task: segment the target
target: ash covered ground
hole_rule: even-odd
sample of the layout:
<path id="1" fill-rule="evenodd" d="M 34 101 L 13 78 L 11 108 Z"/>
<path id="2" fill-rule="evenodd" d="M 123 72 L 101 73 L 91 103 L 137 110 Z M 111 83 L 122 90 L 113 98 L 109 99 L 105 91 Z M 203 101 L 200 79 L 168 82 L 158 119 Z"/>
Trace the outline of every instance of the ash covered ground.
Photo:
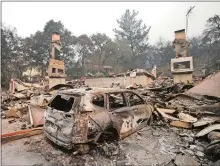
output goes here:
<path id="1" fill-rule="evenodd" d="M 168 126 L 161 122 L 146 127 L 134 134 L 118 142 L 105 142 L 96 146 L 91 146 L 91 150 L 88 154 L 80 155 L 76 155 L 71 151 L 67 151 L 51 142 L 43 135 L 36 136 L 15 141 L 2 145 L 2 164 L 5 165 L 17 164 L 24 165 L 71 165 L 77 166 L 86 165 L 90 166 L 105 165 L 205 165 L 212 165 L 216 164 L 208 159 L 203 152 L 206 142 L 204 141 L 194 139 L 194 134 L 192 130 L 179 129 Z M 182 161 L 184 157 L 188 161 Z"/>

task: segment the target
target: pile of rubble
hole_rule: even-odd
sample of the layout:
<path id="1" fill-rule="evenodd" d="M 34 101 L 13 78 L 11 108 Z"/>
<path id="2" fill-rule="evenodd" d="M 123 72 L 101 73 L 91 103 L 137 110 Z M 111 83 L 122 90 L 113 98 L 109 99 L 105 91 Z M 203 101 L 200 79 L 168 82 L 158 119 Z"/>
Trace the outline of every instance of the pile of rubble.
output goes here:
<path id="1" fill-rule="evenodd" d="M 20 125 L 20 129 L 35 128 L 44 125 L 44 110 L 45 108 L 48 104 L 50 100 L 56 92 L 60 90 L 74 88 L 78 88 L 84 86 L 84 82 L 80 80 L 72 81 L 70 81 L 65 84 L 59 84 L 49 89 L 48 90 L 48 85 L 43 83 L 44 82 L 36 83 L 25 83 L 18 79 L 12 79 L 10 83 L 10 86 L 9 91 L 5 91 L 1 93 L 1 106 L 2 110 L 1 115 L 2 119 L 9 118 L 10 124 L 16 122 L 16 121 L 20 121 L 24 122 Z M 15 118 L 13 119 L 10 118 Z"/>
<path id="2" fill-rule="evenodd" d="M 143 88 L 141 86 L 137 86 L 136 91 L 138 93 L 144 97 L 147 102 L 153 104 L 153 105 L 157 104 L 164 105 L 164 102 L 168 101 L 173 98 L 177 95 L 184 92 L 193 87 L 193 84 L 175 83 L 174 85 L 173 79 L 172 79 L 168 77 L 162 77 L 155 80 L 147 87 Z"/>
<path id="3" fill-rule="evenodd" d="M 210 160 L 215 161 L 219 160 L 220 156 L 220 99 L 219 95 L 220 89 L 219 87 L 220 83 L 220 72 L 218 72 L 210 76 L 209 76 L 198 84 L 182 83 L 174 83 L 173 79 L 166 77 L 160 77 L 152 82 L 151 84 L 143 88 L 142 86 L 135 84 L 127 87 L 127 89 L 131 89 L 142 96 L 146 101 L 148 103 L 152 104 L 155 108 L 153 125 L 162 127 L 167 124 L 170 127 L 174 127 L 179 130 L 185 132 L 178 134 L 186 140 L 188 139 L 186 149 L 181 153 L 184 154 L 193 155 L 201 159 L 205 156 L 209 158 Z M 203 147 L 201 148 L 198 151 L 198 147 Z"/>
<path id="4" fill-rule="evenodd" d="M 207 94 L 193 93 L 193 89 L 204 84 L 204 81 L 194 87 L 193 84 L 174 83 L 173 79 L 166 77 L 160 77 L 155 80 L 147 87 L 135 84 L 125 87 L 128 89 L 132 89 L 143 97 L 146 101 L 154 106 L 152 130 L 153 136 L 157 135 L 157 129 L 171 131 L 169 130 L 175 131 L 185 144 L 182 148 L 178 145 L 179 150 L 171 153 L 194 156 L 196 158 L 200 161 L 204 161 L 206 157 L 210 160 L 215 162 L 219 162 L 220 154 L 220 97 L 215 95 L 217 94 L 212 92 Z M 66 84 L 59 84 L 48 90 L 46 86 L 29 84 L 17 80 L 13 80 L 13 85 L 10 89 L 10 93 L 2 92 L 2 98 L 1 103 L 3 112 L 1 114 L 2 118 L 16 118 L 8 121 L 10 124 L 15 122 L 17 119 L 21 119 L 25 123 L 20 126 L 22 130 L 28 128 L 36 128 L 44 124 L 44 109 L 55 93 L 59 90 L 80 87 L 85 85 L 81 81 L 69 82 Z M 112 88 L 123 88 L 118 84 L 112 84 Z M 210 78 L 205 79 L 210 85 Z M 33 130 L 35 133 L 40 131 Z M 220 89 L 216 89 L 217 92 Z"/>
<path id="5" fill-rule="evenodd" d="M 170 124 L 169 125 L 177 128 L 190 130 L 192 133 L 189 139 L 196 140 L 196 143 L 202 143 L 205 148 L 202 152 L 201 150 L 197 156 L 204 157 L 205 154 L 209 159 L 214 161 L 219 160 L 220 156 L 220 98 L 212 92 L 212 96 L 208 95 L 201 95 L 202 92 L 196 93 L 191 93 L 193 85 L 180 83 L 178 84 L 174 84 L 173 80 L 169 78 L 163 78 L 155 80 L 149 87 L 142 89 L 136 89 L 136 92 L 143 96 L 147 102 L 152 104 L 155 106 L 154 117 L 154 122 L 158 125 Z M 204 84 L 203 82 L 196 86 L 209 86 Z M 198 146 L 199 145 L 189 144 L 189 148 L 190 147 Z M 207 79 L 210 85 L 210 77 L 204 80 L 207 81 Z M 185 133 L 186 137 L 189 134 Z M 194 153 L 188 153 L 191 155 Z M 219 80 L 214 80 L 217 82 Z M 209 92 L 206 93 L 210 94 Z"/>
<path id="6" fill-rule="evenodd" d="M 62 84 L 57 85 L 52 88 L 48 90 L 48 87 L 43 85 L 40 83 L 30 84 L 32 83 L 25 83 L 18 79 L 13 79 L 10 83 L 10 87 L 9 91 L 3 92 L 2 91 L 1 103 L 2 113 L 1 111 L 1 116 L 3 119 L 8 118 L 15 118 L 11 120 L 9 120 L 11 124 L 19 120 L 21 120 L 25 123 L 21 124 L 20 128 L 23 129 L 41 126 L 44 124 L 44 109 L 47 105 L 50 100 L 57 91 L 61 89 L 72 88 L 73 88 L 73 85 L 66 84 L 62 85 Z"/>

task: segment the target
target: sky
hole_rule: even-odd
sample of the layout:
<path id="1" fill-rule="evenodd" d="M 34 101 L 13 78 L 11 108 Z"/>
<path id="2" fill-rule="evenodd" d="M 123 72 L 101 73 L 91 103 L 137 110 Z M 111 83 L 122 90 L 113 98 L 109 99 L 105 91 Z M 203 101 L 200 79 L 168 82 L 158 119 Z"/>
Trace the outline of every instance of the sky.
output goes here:
<path id="1" fill-rule="evenodd" d="M 190 6 L 195 6 L 192 13 L 189 18 L 189 23 L 187 37 L 199 36 L 205 28 L 206 20 L 216 14 L 220 15 L 220 2 L 2 2 L 2 22 L 5 24 L 16 28 L 19 35 L 25 37 L 35 33 L 38 30 L 42 30 L 46 22 L 52 19 L 55 21 L 61 21 L 67 29 L 69 29 L 74 35 L 78 36 L 82 34 L 90 35 L 97 32 L 106 33 L 109 37 L 114 38 L 114 34 L 113 29 L 118 27 L 117 20 L 124 14 L 126 9 L 134 9 L 140 12 L 137 18 L 141 18 L 146 25 L 151 27 L 149 34 L 149 43 L 154 44 L 159 40 L 160 36 L 166 40 L 174 41 L 174 31 L 186 28 L 186 13 Z"/>

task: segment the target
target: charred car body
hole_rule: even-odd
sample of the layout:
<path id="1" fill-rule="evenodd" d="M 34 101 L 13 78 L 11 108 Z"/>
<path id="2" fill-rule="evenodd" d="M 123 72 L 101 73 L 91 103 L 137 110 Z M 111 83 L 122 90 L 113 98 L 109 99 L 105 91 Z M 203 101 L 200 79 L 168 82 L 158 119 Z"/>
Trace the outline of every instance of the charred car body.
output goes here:
<path id="1" fill-rule="evenodd" d="M 88 89 L 73 89 L 63 90 L 57 93 L 48 105 L 48 106 L 45 112 L 45 119 L 44 132 L 47 138 L 56 144 L 71 150 L 77 145 L 80 145 L 91 142 L 95 143 L 106 138 L 121 139 L 133 133 L 147 125 L 152 115 L 153 107 L 145 103 L 145 101 L 138 95 L 132 91 L 107 88 L 92 88 Z"/>

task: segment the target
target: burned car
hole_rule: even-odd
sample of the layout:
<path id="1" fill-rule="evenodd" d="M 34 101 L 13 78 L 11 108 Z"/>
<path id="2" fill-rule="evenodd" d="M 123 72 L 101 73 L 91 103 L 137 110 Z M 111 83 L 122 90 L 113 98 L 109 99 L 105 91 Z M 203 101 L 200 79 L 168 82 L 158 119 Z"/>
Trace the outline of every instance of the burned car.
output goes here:
<path id="1" fill-rule="evenodd" d="M 147 125 L 151 118 L 153 109 L 151 105 L 146 104 L 144 100 L 137 94 L 132 91 L 126 90 L 107 88 L 83 88 L 81 89 L 74 89 L 62 90 L 55 95 L 49 103 L 45 112 L 45 119 L 44 132 L 47 138 L 56 144 L 68 149 L 72 149 L 78 145 L 84 145 L 88 143 L 96 143 L 104 139 L 121 139 L 133 133 Z"/>

